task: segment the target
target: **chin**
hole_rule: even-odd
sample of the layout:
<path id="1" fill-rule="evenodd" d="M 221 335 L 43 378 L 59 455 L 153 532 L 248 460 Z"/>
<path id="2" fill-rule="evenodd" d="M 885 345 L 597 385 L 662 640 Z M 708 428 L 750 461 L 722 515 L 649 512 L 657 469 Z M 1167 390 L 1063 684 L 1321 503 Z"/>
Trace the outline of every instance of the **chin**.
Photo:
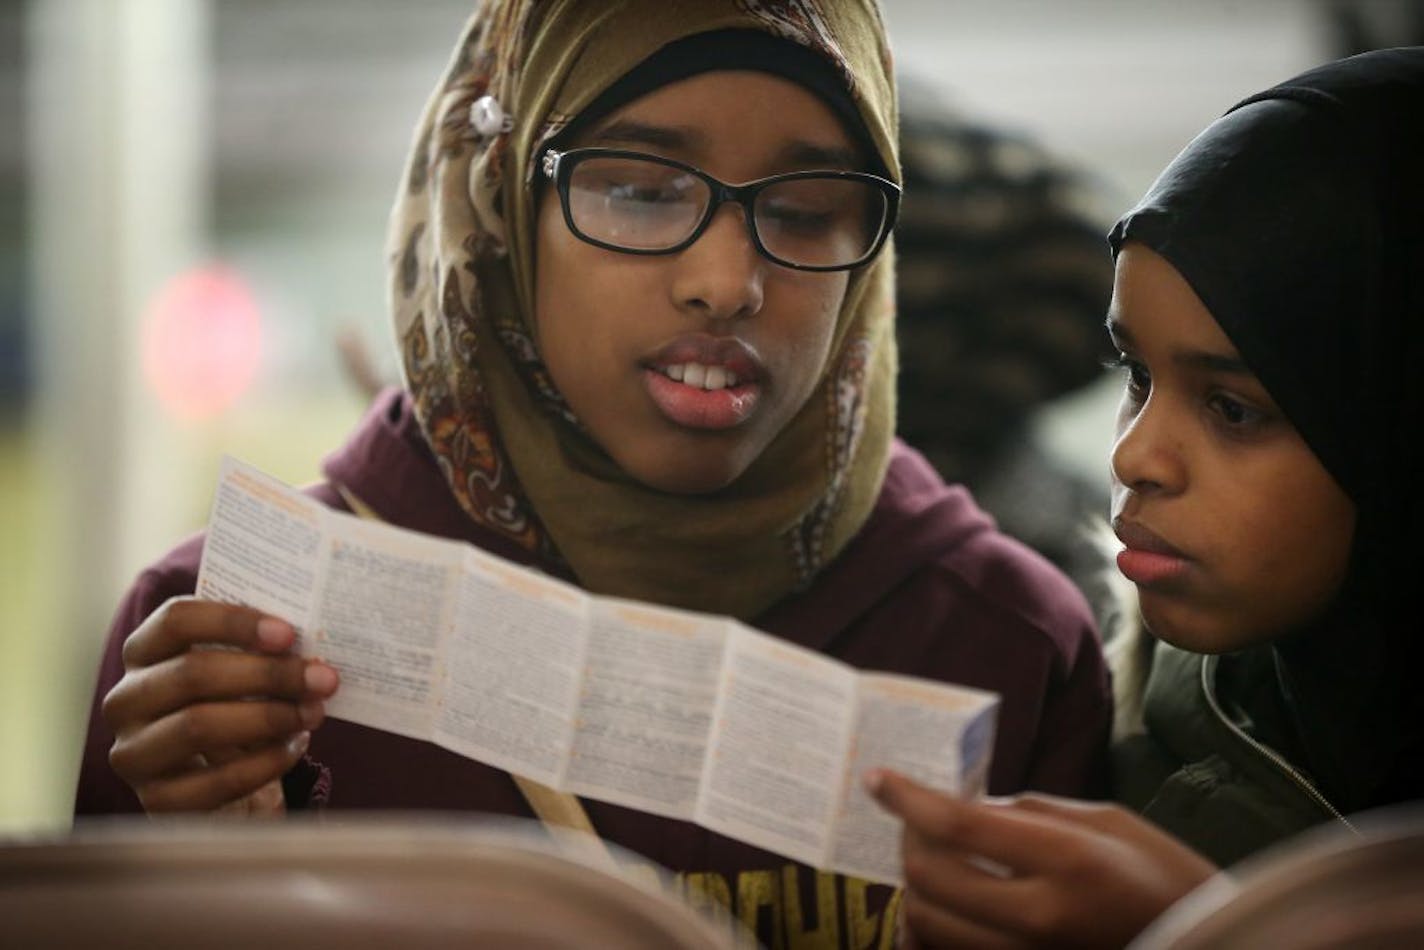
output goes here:
<path id="1" fill-rule="evenodd" d="M 1159 603 L 1148 594 L 1141 598 L 1141 612 L 1145 626 L 1156 638 L 1183 650 L 1201 654 L 1223 654 L 1243 649 L 1270 637 L 1252 635 L 1250 631 L 1242 630 L 1230 611 L 1216 611 L 1177 602 Z"/>
<path id="2" fill-rule="evenodd" d="M 669 494 L 688 495 L 711 494 L 727 487 L 742 473 L 740 469 L 679 466 L 672 466 L 646 472 L 630 471 L 635 479 L 652 489 Z"/>
<path id="3" fill-rule="evenodd" d="M 744 431 L 728 430 L 714 433 L 690 433 L 680 431 L 656 440 L 642 440 L 640 444 L 619 446 L 623 451 L 609 451 L 613 459 L 628 476 L 650 489 L 673 495 L 704 495 L 717 492 L 730 486 L 750 468 L 764 446 L 749 438 Z"/>
<path id="4" fill-rule="evenodd" d="M 1229 629 L 1223 630 L 1223 618 L 1213 616 L 1211 611 L 1196 610 L 1181 602 L 1161 602 L 1151 594 L 1141 594 L 1142 621 L 1154 637 L 1175 647 L 1198 654 L 1224 654 L 1240 647 Z"/>

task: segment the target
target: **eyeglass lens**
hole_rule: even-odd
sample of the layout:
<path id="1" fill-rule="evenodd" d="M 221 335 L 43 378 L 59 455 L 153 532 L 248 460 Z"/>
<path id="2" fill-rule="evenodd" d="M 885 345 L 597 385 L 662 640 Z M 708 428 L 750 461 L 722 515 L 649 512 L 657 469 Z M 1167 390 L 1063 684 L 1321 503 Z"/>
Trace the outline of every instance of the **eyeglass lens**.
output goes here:
<path id="1" fill-rule="evenodd" d="M 701 225 L 713 195 L 706 181 L 684 170 L 659 163 L 624 157 L 591 157 L 578 162 L 569 180 L 569 208 L 575 227 L 589 238 L 627 250 L 656 251 L 674 248 L 688 239 Z M 886 198 L 878 187 L 867 182 L 827 177 L 790 179 L 769 185 L 756 195 L 752 216 L 757 235 L 768 254 L 786 263 L 815 267 L 835 267 L 859 262 L 878 240 L 887 211 Z"/>

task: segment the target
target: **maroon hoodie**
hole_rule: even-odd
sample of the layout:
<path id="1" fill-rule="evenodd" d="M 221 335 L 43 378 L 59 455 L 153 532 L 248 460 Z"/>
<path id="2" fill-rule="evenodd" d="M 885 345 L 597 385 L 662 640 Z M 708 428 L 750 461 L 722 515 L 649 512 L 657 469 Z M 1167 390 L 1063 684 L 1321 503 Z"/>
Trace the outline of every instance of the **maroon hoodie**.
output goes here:
<path id="1" fill-rule="evenodd" d="M 942 680 L 993 691 L 1002 697 L 989 789 L 996 795 L 1031 789 L 1076 796 L 1098 796 L 1106 791 L 1106 746 L 1110 709 L 1108 679 L 1088 608 L 1077 590 L 1043 558 L 996 530 L 963 488 L 946 486 L 919 454 L 897 441 L 879 501 L 863 529 L 809 590 L 789 596 L 752 621 L 753 626 L 856 666 Z M 676 873 L 679 885 L 694 903 L 727 905 L 769 946 L 888 946 L 897 894 L 890 888 L 820 872 L 687 823 L 586 799 L 588 815 L 602 836 Z M 427 743 L 334 719 L 314 731 L 307 757 L 284 781 L 290 808 L 477 811 L 532 816 L 510 775 Z M 458 507 L 428 449 L 403 393 L 383 393 L 348 443 L 324 462 L 327 481 L 310 492 L 333 507 L 345 509 L 333 485 L 341 484 L 389 523 L 444 537 L 462 539 L 514 561 L 531 564 L 531 553 L 473 523 Z M 181 544 L 139 577 L 118 608 L 103 657 L 78 788 L 76 815 L 138 811 L 142 806 L 107 764 L 113 736 L 98 716 L 98 703 L 122 675 L 121 646 L 128 634 L 164 600 L 194 591 L 202 535 Z"/>

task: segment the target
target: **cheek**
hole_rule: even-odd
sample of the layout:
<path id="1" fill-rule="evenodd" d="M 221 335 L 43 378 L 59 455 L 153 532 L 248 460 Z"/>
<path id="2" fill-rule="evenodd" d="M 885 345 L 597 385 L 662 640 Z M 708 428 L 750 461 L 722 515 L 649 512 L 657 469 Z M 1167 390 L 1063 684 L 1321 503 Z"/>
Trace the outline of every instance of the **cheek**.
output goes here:
<path id="1" fill-rule="evenodd" d="M 1338 588 L 1347 567 L 1352 542 L 1354 517 L 1353 507 L 1342 493 L 1332 485 L 1330 490 L 1320 490 L 1323 486 L 1313 486 L 1286 499 L 1275 524 L 1262 526 L 1268 537 L 1281 539 L 1275 546 L 1276 566 L 1281 572 L 1289 571 L 1300 577 L 1303 586 L 1332 594 Z"/>
<path id="2" fill-rule="evenodd" d="M 803 338 L 805 348 L 811 356 L 807 363 L 823 368 L 830 354 L 836 338 L 836 323 L 844 299 L 842 294 L 832 294 L 824 297 L 819 307 L 815 309 L 815 316 Z"/>
<path id="3" fill-rule="evenodd" d="M 608 269 L 590 266 L 587 259 L 596 249 L 578 240 L 565 227 L 556 201 L 541 207 L 536 240 L 533 331 L 539 351 L 556 385 L 566 397 L 575 397 L 591 367 L 601 365 L 588 359 L 594 349 L 611 339 L 605 312 L 610 306 L 617 310 L 620 285 L 616 282 L 598 282 Z"/>
<path id="4" fill-rule="evenodd" d="M 550 331 L 551 315 L 562 312 L 565 303 L 558 292 L 563 283 L 562 265 L 563 257 L 560 232 L 565 230 L 558 216 L 557 205 L 547 201 L 542 202 L 537 216 L 534 266 L 535 274 L 534 325 L 533 330 L 540 347 L 544 350 L 544 341 L 554 335 Z"/>
<path id="5" fill-rule="evenodd" d="M 808 275 L 817 278 L 791 288 L 786 298 L 789 310 L 800 316 L 784 323 L 785 351 L 795 363 L 797 376 L 809 379 L 812 383 L 820 377 L 826 368 L 836 336 L 837 321 L 845 304 L 847 281 L 844 274 Z"/>
<path id="6" fill-rule="evenodd" d="M 1312 458 L 1264 483 L 1271 488 L 1241 497 L 1230 525 L 1236 539 L 1235 561 L 1243 577 L 1248 604 L 1263 615 L 1262 623 L 1279 631 L 1299 626 L 1321 613 L 1339 592 L 1348 567 L 1353 538 L 1355 517 L 1353 504 Z"/>

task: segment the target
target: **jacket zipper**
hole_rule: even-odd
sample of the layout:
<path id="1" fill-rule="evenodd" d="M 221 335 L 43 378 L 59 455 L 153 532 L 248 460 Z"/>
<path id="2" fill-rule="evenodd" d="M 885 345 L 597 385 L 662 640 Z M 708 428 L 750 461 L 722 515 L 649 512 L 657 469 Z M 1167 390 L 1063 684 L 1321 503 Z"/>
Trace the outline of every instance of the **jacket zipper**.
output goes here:
<path id="1" fill-rule="evenodd" d="M 1201 667 L 1201 685 L 1209 706 L 1217 719 L 1245 744 L 1273 764 L 1326 813 L 1357 835 L 1359 831 L 1296 769 L 1281 756 L 1245 732 L 1224 713 L 1217 701 L 1212 687 L 1210 674 L 1212 657 L 1203 657 Z"/>

